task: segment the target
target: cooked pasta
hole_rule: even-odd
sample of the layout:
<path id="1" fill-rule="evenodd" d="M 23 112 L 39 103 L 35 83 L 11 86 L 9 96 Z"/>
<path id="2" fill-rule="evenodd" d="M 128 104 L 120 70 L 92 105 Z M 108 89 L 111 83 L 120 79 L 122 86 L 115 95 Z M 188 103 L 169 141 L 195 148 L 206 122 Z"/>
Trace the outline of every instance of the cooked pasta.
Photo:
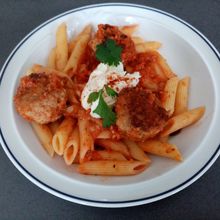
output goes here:
<path id="1" fill-rule="evenodd" d="M 89 124 L 88 120 L 83 119 L 79 119 L 78 121 L 79 129 L 80 147 L 80 155 L 79 160 L 80 158 L 80 163 L 81 163 L 86 160 L 87 160 L 86 155 L 88 152 L 94 150 L 94 140 L 89 130 L 88 124 Z"/>
<path id="2" fill-rule="evenodd" d="M 54 155 L 54 150 L 52 146 L 52 134 L 50 130 L 47 125 L 43 125 L 33 122 L 32 121 L 32 126 L 40 141 L 42 145 L 51 157 L 55 156 Z"/>
<path id="3" fill-rule="evenodd" d="M 78 168 L 78 171 L 83 174 L 101 175 L 116 176 L 121 176 L 134 175 L 139 173 L 146 169 L 146 163 L 138 161 L 105 161 L 101 160 L 99 161 L 90 161 L 80 164 Z"/>
<path id="4" fill-rule="evenodd" d="M 130 156 L 130 154 L 128 150 L 126 145 L 122 142 L 121 141 L 117 141 L 105 139 L 97 139 L 96 142 L 96 144 L 102 147 L 103 147 L 108 150 L 111 150 L 122 153 L 125 157 L 129 158 Z"/>
<path id="5" fill-rule="evenodd" d="M 176 94 L 175 106 L 174 115 L 177 115 L 184 112 L 188 110 L 188 99 L 189 85 L 190 79 L 189 77 L 185 77 L 179 81 L 177 89 Z"/>
<path id="6" fill-rule="evenodd" d="M 181 153 L 179 151 L 177 147 L 173 144 L 167 143 L 169 142 L 164 142 L 157 140 L 148 140 L 144 142 L 139 142 L 139 145 L 145 152 L 160 156 L 165 157 L 179 161 L 183 160 L 182 159 Z"/>
<path id="7" fill-rule="evenodd" d="M 68 141 L 65 148 L 63 158 L 64 156 L 64 159 L 67 165 L 71 165 L 74 161 L 75 160 L 77 155 L 79 151 L 79 144 L 80 146 L 79 139 L 79 132 L 78 127 L 77 125 L 70 136 L 69 135 Z"/>
<path id="8" fill-rule="evenodd" d="M 99 24 L 95 33 L 91 24 L 84 27 L 78 35 L 68 40 L 67 25 L 63 23 L 58 26 L 55 37 L 56 43 L 49 53 L 46 66 L 35 64 L 29 68 L 26 75 L 22 78 L 14 98 L 14 103 L 17 111 L 22 117 L 31 122 L 32 126 L 42 145 L 51 157 L 55 154 L 62 156 L 67 166 L 76 166 L 79 173 L 89 175 L 99 175 L 118 176 L 135 175 L 145 171 L 147 167 L 154 164 L 150 154 L 179 161 L 184 159 L 176 145 L 172 144 L 171 134 L 192 124 L 201 119 L 205 112 L 205 106 L 191 109 L 188 108 L 190 76 L 180 80 L 170 67 L 167 60 L 160 54 L 159 50 L 162 46 L 161 42 L 146 40 L 140 36 L 133 35 L 138 28 L 137 24 L 119 27 L 106 24 Z"/>
<path id="9" fill-rule="evenodd" d="M 65 23 L 63 23 L 59 26 L 58 27 L 56 35 L 56 52 L 55 59 L 56 67 L 59 71 L 63 71 L 66 65 L 68 57 L 68 45 L 67 32 L 66 30 L 67 28 Z"/>
<path id="10" fill-rule="evenodd" d="M 63 155 L 64 151 L 66 147 L 67 142 L 70 135 L 73 130 L 73 128 L 75 124 L 75 120 L 69 117 L 70 118 L 65 118 L 63 122 L 60 124 L 55 133 L 52 140 L 52 145 L 55 152 L 59 155 Z"/>

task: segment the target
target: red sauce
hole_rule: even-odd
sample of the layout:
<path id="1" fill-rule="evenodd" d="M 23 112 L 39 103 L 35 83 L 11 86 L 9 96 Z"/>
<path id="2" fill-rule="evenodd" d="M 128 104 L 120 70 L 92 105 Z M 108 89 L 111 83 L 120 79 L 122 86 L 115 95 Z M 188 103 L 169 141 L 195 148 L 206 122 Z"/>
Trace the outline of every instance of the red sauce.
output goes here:
<path id="1" fill-rule="evenodd" d="M 77 70 L 76 79 L 78 83 L 85 83 L 87 82 L 92 71 L 96 68 L 99 63 L 95 56 L 95 52 L 91 49 L 89 45 L 86 48 L 85 52 L 82 57 L 80 61 L 80 64 L 78 69 Z"/>
<path id="2" fill-rule="evenodd" d="M 156 72 L 160 70 L 159 68 L 160 68 L 157 64 L 160 57 L 160 55 L 158 52 L 154 51 L 150 51 L 148 52 L 142 53 L 138 53 L 136 57 L 129 65 L 132 67 L 133 71 L 137 71 L 140 72 L 141 76 L 139 86 L 140 86 L 154 90 L 163 90 L 167 79 L 162 75 L 160 75 Z"/>
<path id="3" fill-rule="evenodd" d="M 108 86 L 110 86 L 110 87 L 115 89 L 117 93 L 118 92 L 120 91 L 120 87 L 119 87 L 116 85 L 120 82 L 123 82 L 127 85 L 131 85 L 131 84 L 134 79 L 134 78 L 123 77 L 117 76 L 117 78 L 113 76 L 109 76 L 111 77 L 108 77 Z"/>
<path id="4" fill-rule="evenodd" d="M 141 75 L 139 86 L 150 89 L 154 91 L 159 91 L 163 90 L 167 79 L 160 75 L 156 72 L 159 71 L 159 67 L 155 68 L 155 64 L 157 64 L 160 57 L 159 53 L 155 51 L 150 51 L 143 53 L 138 53 L 136 52 L 134 43 L 130 37 L 124 34 L 120 31 L 118 27 L 105 24 L 100 24 L 96 33 L 94 37 L 88 45 L 82 58 L 81 59 L 79 67 L 77 70 L 76 81 L 80 83 L 85 83 L 87 82 L 92 71 L 96 68 L 99 63 L 95 56 L 95 49 L 96 45 L 101 43 L 107 39 L 111 39 L 115 40 L 117 44 L 123 48 L 121 56 L 124 67 L 127 70 L 132 70 L 131 72 L 139 71 Z M 112 84 L 120 79 L 116 79 L 111 82 Z"/>
<path id="5" fill-rule="evenodd" d="M 102 160 L 103 159 L 99 153 L 100 152 L 94 151 L 92 151 L 92 154 L 91 159 L 94 160 Z"/>

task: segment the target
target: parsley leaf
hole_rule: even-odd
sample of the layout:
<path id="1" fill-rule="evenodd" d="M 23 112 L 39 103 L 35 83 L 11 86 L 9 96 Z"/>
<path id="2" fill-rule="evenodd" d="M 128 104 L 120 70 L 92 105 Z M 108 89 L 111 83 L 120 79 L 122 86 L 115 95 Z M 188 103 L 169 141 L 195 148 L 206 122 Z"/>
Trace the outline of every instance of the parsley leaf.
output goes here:
<path id="1" fill-rule="evenodd" d="M 102 93 L 103 93 L 103 89 L 99 91 L 99 98 L 98 96 L 99 100 L 98 105 L 94 111 L 92 112 L 98 114 L 103 120 L 103 127 L 109 127 L 113 124 L 115 124 L 116 120 L 116 115 L 112 110 L 106 103 L 103 98 Z"/>
<path id="2" fill-rule="evenodd" d="M 90 94 L 87 101 L 89 103 L 91 103 L 97 100 L 99 96 L 99 92 L 94 92 L 90 93 Z"/>
<path id="3" fill-rule="evenodd" d="M 100 44 L 96 46 L 96 58 L 101 62 L 109 65 L 113 65 L 117 66 L 121 60 L 121 56 L 122 48 L 121 46 L 117 45 L 115 41 L 111 39 L 107 39 L 105 42 Z"/>
<path id="4" fill-rule="evenodd" d="M 108 96 L 114 97 L 118 95 L 117 92 L 108 86 L 106 84 L 105 89 Z"/>

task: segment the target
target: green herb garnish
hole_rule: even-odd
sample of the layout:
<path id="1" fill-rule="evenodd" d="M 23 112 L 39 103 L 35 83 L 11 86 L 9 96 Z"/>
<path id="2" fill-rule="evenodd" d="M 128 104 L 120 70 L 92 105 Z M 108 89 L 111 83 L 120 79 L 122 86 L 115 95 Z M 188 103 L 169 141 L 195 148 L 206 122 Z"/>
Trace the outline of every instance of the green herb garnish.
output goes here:
<path id="1" fill-rule="evenodd" d="M 107 104 L 104 99 L 102 95 L 104 91 L 102 88 L 99 92 L 94 92 L 89 95 L 88 102 L 90 103 L 96 101 L 98 98 L 98 104 L 96 108 L 93 112 L 94 113 L 98 114 L 103 120 L 103 127 L 109 127 L 113 124 L 115 124 L 116 120 L 116 114 L 112 110 Z M 110 88 L 111 90 L 115 92 L 115 91 Z M 107 93 L 107 90 L 106 91 Z"/>
<path id="2" fill-rule="evenodd" d="M 106 85 L 105 88 L 107 95 L 112 97 L 116 97 L 118 95 L 116 91 Z"/>
<path id="3" fill-rule="evenodd" d="M 117 66 L 121 60 L 121 56 L 122 48 L 121 46 L 117 45 L 115 41 L 111 39 L 107 39 L 105 42 L 100 44 L 96 46 L 96 58 L 101 62 L 109 65 L 113 65 Z"/>
<path id="4" fill-rule="evenodd" d="M 94 92 L 90 93 L 90 94 L 87 101 L 89 103 L 91 103 L 97 100 L 99 96 L 99 92 Z"/>

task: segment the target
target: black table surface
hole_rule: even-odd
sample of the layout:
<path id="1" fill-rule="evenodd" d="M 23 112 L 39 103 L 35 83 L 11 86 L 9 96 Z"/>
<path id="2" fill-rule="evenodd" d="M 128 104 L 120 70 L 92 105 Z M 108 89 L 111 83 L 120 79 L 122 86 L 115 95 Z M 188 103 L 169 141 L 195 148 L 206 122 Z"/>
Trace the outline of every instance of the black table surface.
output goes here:
<path id="1" fill-rule="evenodd" d="M 158 219 L 184 219 L 220 219 L 220 158 L 214 164 L 201 178 L 184 190 L 168 198 L 149 204 L 128 208 L 109 209 L 105 208 L 95 208 L 72 203 L 56 197 L 44 191 L 33 184 L 20 173 L 13 165 L 7 157 L 2 148 L 0 148 L 0 219 L 85 219 Z M 0 66 L 2 66 L 10 52 L 22 38 L 38 25 L 50 18 L 63 12 L 80 6 L 97 3 L 111 1 L 84 0 L 80 1 L 60 0 L 0 0 Z M 202 32 L 213 44 L 220 52 L 220 0 L 184 0 L 174 0 L 150 0 L 124 1 L 120 1 L 141 4 L 157 8 L 173 14 L 188 22 Z"/>

